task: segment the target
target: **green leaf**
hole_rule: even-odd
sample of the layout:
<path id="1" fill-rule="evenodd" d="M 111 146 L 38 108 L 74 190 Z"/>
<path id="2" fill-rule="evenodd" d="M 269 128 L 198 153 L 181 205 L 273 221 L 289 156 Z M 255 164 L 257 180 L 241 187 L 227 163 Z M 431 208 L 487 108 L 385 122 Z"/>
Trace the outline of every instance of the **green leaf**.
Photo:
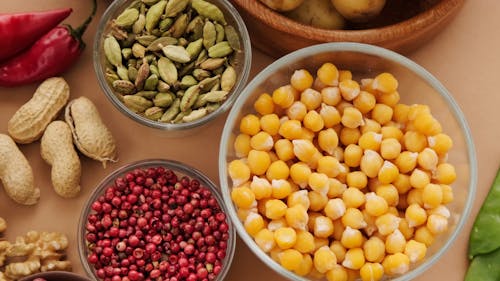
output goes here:
<path id="1" fill-rule="evenodd" d="M 500 248 L 490 253 L 476 256 L 472 261 L 465 277 L 465 281 L 496 281 L 500 280 L 500 268 L 499 264 L 500 260 Z"/>
<path id="2" fill-rule="evenodd" d="M 489 253 L 500 248 L 500 170 L 498 170 L 497 175 L 485 200 L 476 218 L 470 235 L 469 246 L 469 259 L 473 259 L 476 255 L 481 254 Z"/>

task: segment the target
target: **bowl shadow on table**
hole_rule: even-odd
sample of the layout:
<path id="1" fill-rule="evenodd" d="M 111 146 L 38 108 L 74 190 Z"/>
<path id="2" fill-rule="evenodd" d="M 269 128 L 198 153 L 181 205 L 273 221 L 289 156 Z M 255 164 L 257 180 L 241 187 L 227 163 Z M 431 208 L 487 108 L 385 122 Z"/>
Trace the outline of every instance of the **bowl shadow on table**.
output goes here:
<path id="1" fill-rule="evenodd" d="M 279 57 L 296 50 L 316 44 L 328 42 L 354 42 L 372 44 L 387 48 L 405 54 L 412 52 L 433 38 L 449 24 L 463 6 L 464 0 L 441 0 L 416 15 L 397 23 L 367 29 L 349 30 L 330 30 L 317 28 L 294 21 L 279 13 L 268 8 L 258 0 L 232 0 L 245 22 L 250 34 L 253 45 L 272 57 Z"/>

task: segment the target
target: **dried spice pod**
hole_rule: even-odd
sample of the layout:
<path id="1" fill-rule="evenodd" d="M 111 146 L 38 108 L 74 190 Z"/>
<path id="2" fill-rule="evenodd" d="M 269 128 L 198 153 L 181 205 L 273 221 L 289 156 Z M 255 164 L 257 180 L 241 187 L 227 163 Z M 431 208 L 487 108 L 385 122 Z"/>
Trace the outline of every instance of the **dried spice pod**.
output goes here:
<path id="1" fill-rule="evenodd" d="M 107 162 L 116 162 L 117 160 L 116 142 L 110 131 L 103 122 L 97 109 L 93 103 L 87 97 L 80 97 L 69 102 L 65 111 L 65 119 L 69 126 L 72 132 L 74 142 L 79 151 L 85 155 L 102 163 L 105 168 Z"/>

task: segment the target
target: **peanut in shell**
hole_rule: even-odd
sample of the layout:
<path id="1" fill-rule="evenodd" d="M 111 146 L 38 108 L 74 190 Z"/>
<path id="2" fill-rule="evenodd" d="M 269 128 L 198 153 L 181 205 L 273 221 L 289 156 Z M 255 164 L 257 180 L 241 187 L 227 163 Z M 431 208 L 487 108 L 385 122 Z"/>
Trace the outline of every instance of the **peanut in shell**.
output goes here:
<path id="1" fill-rule="evenodd" d="M 49 123 L 56 118 L 57 115 L 67 102 L 69 98 L 70 92 L 69 86 L 63 78 L 59 77 L 53 77 L 47 79 L 39 85 L 32 98 L 18 109 L 8 122 L 8 134 L 18 143 L 26 144 L 37 140 L 42 136 L 43 132 Z"/>
<path id="2" fill-rule="evenodd" d="M 106 162 L 116 162 L 117 160 L 116 142 L 110 131 L 103 122 L 97 109 L 93 103 L 87 97 L 80 97 L 71 101 L 66 105 L 65 120 L 68 124 L 72 132 L 73 137 L 73 141 L 80 152 L 92 159 L 102 162 L 103 166 L 106 167 Z"/>
<path id="3" fill-rule="evenodd" d="M 0 134 L 0 178 L 7 195 L 17 203 L 25 205 L 32 205 L 38 202 L 40 195 L 40 190 L 34 186 L 34 177 L 32 169 L 29 163 L 12 138 L 4 134 Z"/>
<path id="4" fill-rule="evenodd" d="M 56 120 L 49 124 L 42 137 L 40 146 L 42 158 L 51 166 L 51 179 L 54 190 L 59 196 L 66 198 L 72 198 L 77 196 L 80 191 L 81 165 L 80 160 L 73 144 L 73 139 L 71 130 L 68 124 L 63 121 Z"/>

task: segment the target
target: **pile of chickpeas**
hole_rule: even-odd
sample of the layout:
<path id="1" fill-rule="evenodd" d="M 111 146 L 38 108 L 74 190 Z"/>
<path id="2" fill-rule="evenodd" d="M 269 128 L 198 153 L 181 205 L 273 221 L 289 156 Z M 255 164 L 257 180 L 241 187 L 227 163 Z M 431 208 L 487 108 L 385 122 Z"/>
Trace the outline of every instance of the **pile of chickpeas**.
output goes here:
<path id="1" fill-rule="evenodd" d="M 317 68 L 315 76 L 305 69 L 296 70 L 291 76 L 289 84 L 279 87 L 271 93 L 261 93 L 253 104 L 255 111 L 242 117 L 239 124 L 239 132 L 234 141 L 234 151 L 237 158 L 228 163 L 228 172 L 233 184 L 231 196 L 245 229 L 259 247 L 285 268 L 299 275 L 328 280 L 379 280 L 385 275 L 394 276 L 403 274 L 409 270 L 412 264 L 424 259 L 427 249 L 436 237 L 447 230 L 450 213 L 446 205 L 454 199 L 451 185 L 456 177 L 454 166 L 447 162 L 447 154 L 452 146 L 452 139 L 442 132 L 442 126 L 433 116 L 429 107 L 422 104 L 407 105 L 400 102 L 397 79 L 391 73 L 381 73 L 373 78 L 354 80 L 349 70 L 339 70 L 333 63 L 326 63 Z"/>

